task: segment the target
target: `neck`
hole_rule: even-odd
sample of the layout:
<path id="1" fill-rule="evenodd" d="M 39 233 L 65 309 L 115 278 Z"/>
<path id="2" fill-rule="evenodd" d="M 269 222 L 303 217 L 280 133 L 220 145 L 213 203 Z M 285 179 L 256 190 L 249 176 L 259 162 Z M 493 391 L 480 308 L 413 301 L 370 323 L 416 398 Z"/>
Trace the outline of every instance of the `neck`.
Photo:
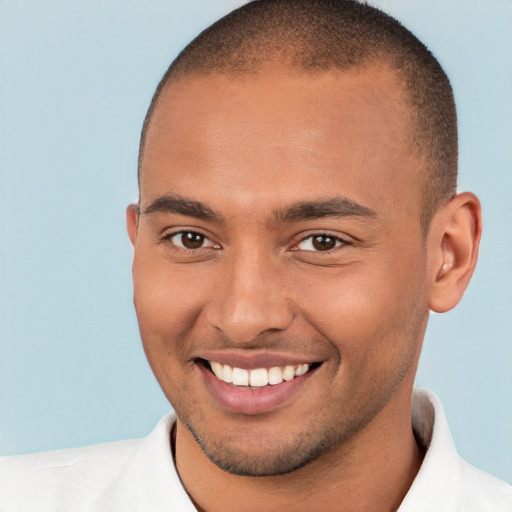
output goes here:
<path id="1" fill-rule="evenodd" d="M 264 510 L 269 512 L 287 510 L 303 511 L 318 510 L 333 510 L 350 512 L 369 511 L 396 511 L 411 485 L 420 467 L 423 455 L 415 440 L 411 425 L 410 399 L 395 395 L 383 410 L 362 430 L 341 446 L 300 469 L 287 474 L 273 477 L 246 477 L 229 474 L 215 466 L 204 454 L 192 436 L 178 420 L 176 432 L 176 465 L 183 483 L 198 509 L 205 512 L 256 511 Z"/>

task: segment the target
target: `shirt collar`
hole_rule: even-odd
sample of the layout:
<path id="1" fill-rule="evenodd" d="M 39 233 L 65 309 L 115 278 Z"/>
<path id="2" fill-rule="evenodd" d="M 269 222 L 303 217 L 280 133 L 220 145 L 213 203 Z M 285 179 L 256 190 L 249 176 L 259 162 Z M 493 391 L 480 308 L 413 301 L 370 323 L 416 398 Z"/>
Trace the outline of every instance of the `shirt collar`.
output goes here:
<path id="1" fill-rule="evenodd" d="M 460 484 L 460 460 L 454 445 L 441 402 L 433 393 L 423 388 L 415 388 L 413 396 L 412 411 L 412 427 L 418 441 L 425 449 L 425 456 L 417 476 L 397 512 L 442 512 L 456 510 Z M 174 509 L 184 512 L 192 512 L 196 510 L 181 483 L 173 462 L 170 441 L 170 433 L 176 417 L 170 413 L 161 420 L 150 435 L 141 442 L 129 465 L 130 471 L 138 474 L 125 475 L 127 482 L 146 482 L 124 493 L 120 492 L 117 496 L 131 496 L 130 504 L 143 503 L 148 510 L 165 510 L 171 502 Z"/>
<path id="2" fill-rule="evenodd" d="M 415 388 L 413 395 L 412 412 L 412 427 L 418 442 L 425 448 L 426 453 L 419 471 L 412 485 L 397 512 L 440 512 L 456 510 L 458 491 L 457 490 L 460 486 L 460 459 L 458 455 L 448 426 L 447 419 L 440 401 L 435 394 L 423 388 Z"/>

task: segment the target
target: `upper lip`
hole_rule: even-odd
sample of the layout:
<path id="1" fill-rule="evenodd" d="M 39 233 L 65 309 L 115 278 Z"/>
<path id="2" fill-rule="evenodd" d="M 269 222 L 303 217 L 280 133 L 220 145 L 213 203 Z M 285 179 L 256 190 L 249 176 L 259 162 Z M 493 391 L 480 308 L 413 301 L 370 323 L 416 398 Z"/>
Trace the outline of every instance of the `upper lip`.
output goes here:
<path id="1" fill-rule="evenodd" d="M 222 350 L 220 351 L 202 351 L 193 357 L 196 359 L 202 359 L 210 361 L 215 361 L 219 363 L 248 370 L 260 368 L 265 368 L 291 366 L 308 363 L 317 363 L 322 362 L 318 357 L 312 356 L 305 356 L 293 354 L 286 354 L 271 352 L 262 352 Z"/>

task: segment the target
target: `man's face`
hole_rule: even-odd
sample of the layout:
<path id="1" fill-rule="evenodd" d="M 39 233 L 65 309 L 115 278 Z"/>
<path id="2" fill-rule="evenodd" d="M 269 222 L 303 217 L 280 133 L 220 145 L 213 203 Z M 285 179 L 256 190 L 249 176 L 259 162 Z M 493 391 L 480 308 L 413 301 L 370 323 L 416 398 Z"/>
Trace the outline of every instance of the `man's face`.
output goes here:
<path id="1" fill-rule="evenodd" d="M 425 246 L 420 223 L 421 194 L 419 161 L 410 139 L 409 115 L 400 85 L 385 67 L 312 75 L 270 68 L 257 76 L 233 78 L 216 75 L 189 78 L 174 84 L 164 93 L 149 130 L 142 169 L 139 226 L 129 214 L 129 227 L 135 247 L 133 272 L 135 304 L 146 354 L 160 385 L 178 414 L 178 430 L 186 425 L 213 463 L 235 474 L 266 475 L 289 472 L 380 425 L 392 428 L 394 413 L 406 411 L 428 313 Z"/>

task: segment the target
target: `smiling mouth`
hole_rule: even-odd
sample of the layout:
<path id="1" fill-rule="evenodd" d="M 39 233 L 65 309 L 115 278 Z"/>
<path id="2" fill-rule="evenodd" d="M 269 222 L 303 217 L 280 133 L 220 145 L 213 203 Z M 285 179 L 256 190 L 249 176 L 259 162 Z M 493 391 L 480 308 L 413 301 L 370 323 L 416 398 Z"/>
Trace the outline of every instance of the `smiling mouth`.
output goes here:
<path id="1" fill-rule="evenodd" d="M 251 388 L 261 388 L 267 386 L 274 386 L 282 383 L 291 381 L 297 377 L 301 376 L 314 369 L 320 365 L 320 363 L 306 363 L 295 365 L 281 366 L 277 366 L 266 368 L 246 369 L 232 366 L 211 360 L 201 360 L 205 367 L 213 373 L 218 380 L 236 387 Z"/>

